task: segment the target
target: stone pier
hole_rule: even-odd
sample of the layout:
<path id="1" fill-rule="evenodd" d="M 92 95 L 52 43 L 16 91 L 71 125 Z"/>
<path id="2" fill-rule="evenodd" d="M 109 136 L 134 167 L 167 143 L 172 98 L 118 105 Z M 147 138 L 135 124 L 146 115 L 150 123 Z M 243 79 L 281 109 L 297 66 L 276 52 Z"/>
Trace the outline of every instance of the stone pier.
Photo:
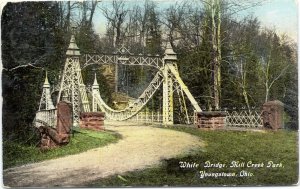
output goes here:
<path id="1" fill-rule="evenodd" d="M 84 112 L 80 114 L 80 127 L 82 128 L 94 130 L 98 131 L 100 130 L 104 130 L 104 123 L 105 113 L 101 112 Z"/>
<path id="2" fill-rule="evenodd" d="M 226 126 L 225 125 L 226 112 L 218 111 L 207 111 L 205 112 L 198 112 L 197 115 L 197 127 L 200 128 L 218 129 L 222 129 Z"/>

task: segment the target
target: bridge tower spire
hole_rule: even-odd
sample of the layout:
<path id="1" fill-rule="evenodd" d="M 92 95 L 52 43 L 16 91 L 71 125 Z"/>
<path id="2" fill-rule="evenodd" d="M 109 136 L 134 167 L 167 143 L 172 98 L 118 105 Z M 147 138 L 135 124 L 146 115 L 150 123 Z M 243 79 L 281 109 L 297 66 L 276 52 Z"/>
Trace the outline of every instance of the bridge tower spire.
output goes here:
<path id="1" fill-rule="evenodd" d="M 55 109 L 55 108 L 52 101 L 51 96 L 50 90 L 50 86 L 47 75 L 47 71 L 46 70 L 45 82 L 44 80 L 43 89 L 42 95 L 41 97 L 39 107 L 39 111 L 42 110 L 48 110 Z"/>
<path id="2" fill-rule="evenodd" d="M 66 59 L 60 86 L 59 94 L 58 96 L 57 103 L 61 101 L 62 94 L 64 95 L 64 99 L 68 99 L 72 104 L 73 112 L 73 124 L 75 127 L 79 125 L 79 122 L 80 112 L 89 112 L 90 110 L 89 104 L 84 83 L 83 83 L 80 65 L 79 59 L 81 54 L 80 55 L 80 50 L 77 45 L 75 41 L 75 36 L 73 35 L 72 34 L 69 46 L 66 53 Z"/>
<path id="3" fill-rule="evenodd" d="M 93 112 L 97 112 L 98 111 L 97 107 L 97 103 L 96 96 L 100 94 L 99 87 L 99 85 L 97 81 L 96 74 L 95 72 L 94 84 L 93 82 L 92 89 L 92 96 L 93 94 L 92 101 L 92 110 Z"/>

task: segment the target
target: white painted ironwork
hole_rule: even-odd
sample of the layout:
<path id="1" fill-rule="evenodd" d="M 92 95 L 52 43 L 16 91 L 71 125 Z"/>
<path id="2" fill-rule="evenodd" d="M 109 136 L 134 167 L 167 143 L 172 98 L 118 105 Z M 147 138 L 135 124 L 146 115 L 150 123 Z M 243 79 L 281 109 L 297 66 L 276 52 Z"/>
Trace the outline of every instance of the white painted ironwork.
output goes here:
<path id="1" fill-rule="evenodd" d="M 227 112 L 226 121 L 226 126 L 231 127 L 255 127 L 259 128 L 263 127 L 263 121 L 261 116 L 261 112 L 257 110 L 237 110 L 239 111 L 234 110 L 232 111 L 225 111 Z"/>
<path id="2" fill-rule="evenodd" d="M 171 125 L 174 123 L 173 120 L 173 82 L 172 77 L 168 68 L 168 66 L 169 65 L 165 64 L 163 72 L 164 73 L 163 92 L 163 123 L 166 125 Z"/>
<path id="3" fill-rule="evenodd" d="M 133 54 L 129 52 L 129 50 L 122 46 L 117 52 L 118 53 L 110 55 L 108 54 L 84 54 L 83 56 L 85 59 L 85 63 L 83 64 L 83 68 L 94 64 L 102 65 L 105 64 L 115 64 L 132 65 L 136 65 L 151 66 L 156 68 L 159 69 L 163 66 L 163 62 L 162 58 L 158 55 L 152 56 L 154 55 L 148 55 L 146 56 L 142 54 L 137 55 L 133 55 Z"/>
<path id="4" fill-rule="evenodd" d="M 34 122 L 35 127 L 45 126 L 54 127 L 56 126 L 57 119 L 56 116 L 56 109 L 52 109 L 48 110 L 40 110 L 36 112 L 36 116 Z"/>
<path id="5" fill-rule="evenodd" d="M 101 111 L 105 112 L 105 114 L 108 119 L 115 120 L 119 121 L 126 120 L 132 117 L 142 110 L 147 103 L 152 97 L 158 89 L 163 81 L 163 76 L 161 72 L 159 71 L 154 77 L 153 79 L 145 90 L 140 96 L 140 97 L 126 107 L 125 109 L 121 110 L 115 110 L 107 105 L 101 97 L 99 89 L 99 86 L 95 76 L 94 84 L 93 84 L 91 93 L 93 97 L 93 110 L 97 111 L 99 107 Z"/>
<path id="6" fill-rule="evenodd" d="M 44 110 L 55 109 L 55 108 L 52 101 L 51 96 L 50 90 L 50 86 L 47 75 L 47 71 L 46 74 L 45 80 L 43 86 L 42 96 L 41 97 L 39 106 L 39 110 Z"/>
<path id="7" fill-rule="evenodd" d="M 96 96 L 100 94 L 99 87 L 99 85 L 97 81 L 96 74 L 95 75 L 94 82 L 92 86 L 92 110 L 93 112 L 97 112 L 98 111 L 98 107 L 97 103 Z M 100 109 L 99 110 L 100 112 Z"/>
<path id="8" fill-rule="evenodd" d="M 152 124 L 163 124 L 163 116 L 162 112 L 158 111 L 148 111 L 147 108 L 145 108 L 139 112 L 135 115 L 128 119 L 127 120 L 129 121 L 141 123 Z M 188 115 L 188 119 L 190 120 L 194 120 L 195 119 L 194 115 Z M 195 124 L 191 122 L 187 124 Z"/>
<path id="9" fill-rule="evenodd" d="M 72 102 L 73 112 L 73 122 L 74 126 L 79 126 L 79 120 L 80 112 L 90 112 L 89 102 L 87 96 L 87 92 L 92 93 L 92 111 L 103 111 L 108 119 L 121 121 L 138 118 L 142 116 L 142 110 L 162 84 L 163 86 L 163 104 L 162 113 L 156 115 L 152 112 L 150 117 L 146 110 L 144 117 L 147 121 L 154 121 L 156 116 L 158 122 L 161 122 L 165 125 L 172 125 L 174 121 L 173 120 L 173 95 L 174 89 L 178 93 L 182 111 L 186 116 L 187 123 L 191 120 L 186 108 L 184 93 L 191 103 L 195 111 L 200 112 L 201 110 L 198 104 L 180 77 L 177 67 L 177 56 L 170 44 L 168 44 L 163 58 L 156 56 L 132 55 L 125 47 L 121 47 L 118 52 L 118 54 L 110 55 L 84 55 L 86 59 L 84 67 L 94 64 L 114 64 L 137 65 L 143 65 L 152 66 L 158 69 L 158 71 L 148 86 L 140 96 L 123 110 L 115 110 L 109 107 L 103 100 L 100 95 L 99 87 L 96 76 L 91 90 L 88 90 L 85 86 L 82 79 L 80 63 L 80 51 L 76 44 L 74 35 L 72 35 L 69 47 L 66 53 L 67 57 L 65 63 L 58 96 L 57 103 L 62 100 L 66 100 Z M 40 122 L 48 122 L 49 117 L 47 117 L 45 113 L 37 112 Z M 52 121 L 53 115 L 49 115 Z M 49 95 L 50 93 L 50 86 L 49 88 Z"/>
<path id="10" fill-rule="evenodd" d="M 82 79 L 80 64 L 79 59 L 80 53 L 79 49 L 76 44 L 74 35 L 72 35 L 71 38 L 69 47 L 66 53 L 67 56 L 62 77 L 61 82 L 60 88 L 58 96 L 57 103 L 61 101 L 62 93 L 64 96 L 64 100 L 68 100 L 68 101 L 72 102 L 73 114 L 73 123 L 74 127 L 79 126 L 79 122 L 80 112 L 89 112 L 90 110 L 89 104 L 86 92 L 85 86 Z"/>
<path id="11" fill-rule="evenodd" d="M 179 82 L 174 82 L 174 91 L 176 91 L 178 98 L 178 99 L 180 106 L 180 111 L 184 116 L 185 114 L 185 122 L 186 124 L 190 124 L 191 122 L 190 116 L 189 116 L 186 104 L 185 99 L 182 88 L 180 86 L 178 83 Z"/>
<path id="12" fill-rule="evenodd" d="M 194 110 L 198 112 L 202 111 L 194 98 L 191 94 L 187 87 L 182 80 L 179 74 L 176 63 L 177 57 L 172 48 L 169 43 L 166 49 L 164 58 L 162 59 L 163 65 L 157 73 L 154 78 L 150 83 L 150 84 L 138 99 L 123 110 L 115 110 L 109 107 L 103 100 L 100 95 L 99 87 L 96 79 L 92 87 L 93 103 L 93 111 L 97 111 L 98 108 L 102 111 L 106 113 L 106 118 L 114 120 L 126 120 L 131 118 L 140 112 L 147 103 L 158 89 L 163 82 L 163 107 L 162 118 L 163 124 L 167 125 L 171 125 L 174 123 L 173 118 L 173 97 L 174 87 L 173 83 L 175 83 L 175 88 L 179 90 L 182 102 L 183 107 L 182 108 L 186 115 L 186 119 L 188 123 L 190 123 L 190 119 L 188 115 L 184 97 L 183 92 L 184 92 L 194 108 Z M 123 63 L 121 61 L 125 60 L 124 54 L 120 54 L 118 58 L 122 58 L 117 61 L 113 59 L 117 57 L 107 57 L 111 63 Z M 120 51 L 124 53 L 129 53 L 128 49 L 124 49 Z M 96 60 L 100 62 L 103 60 Z"/>
<path id="13" fill-rule="evenodd" d="M 200 112 L 202 111 L 198 104 L 194 98 L 191 94 L 187 87 L 182 80 L 180 76 L 178 71 L 176 61 L 177 63 L 177 58 L 176 54 L 173 50 L 170 43 L 169 42 L 165 51 L 163 72 L 165 81 L 163 87 L 163 119 L 164 119 L 163 123 L 167 125 L 172 125 L 173 123 L 173 83 L 177 83 L 175 85 L 176 87 L 180 86 L 180 90 L 184 91 L 187 97 L 190 101 L 195 111 Z M 188 119 L 186 107 L 182 107 L 185 108 L 187 119 L 188 123 L 190 119 Z"/>
<path id="14" fill-rule="evenodd" d="M 34 118 L 33 124 L 35 127 L 46 126 L 55 127 L 56 123 L 56 110 L 53 104 L 51 97 L 50 88 L 50 84 L 48 80 L 47 73 L 46 71 L 46 75 L 45 80 L 43 86 L 42 96 L 41 97 L 38 111 L 36 113 L 35 120 Z"/>
<path id="15" fill-rule="evenodd" d="M 145 107 L 145 109 L 141 111 L 135 115 L 128 119 L 128 121 L 143 123 L 162 123 L 163 121 L 163 116 L 161 112 L 157 111 L 158 112 L 148 111 Z"/>
<path id="16" fill-rule="evenodd" d="M 190 101 L 195 111 L 200 112 L 202 111 L 196 100 L 194 98 L 190 92 L 188 88 L 184 83 L 179 75 L 179 74 L 175 67 L 173 66 L 175 65 L 169 65 L 169 68 L 172 74 L 175 76 L 176 80 Z"/>

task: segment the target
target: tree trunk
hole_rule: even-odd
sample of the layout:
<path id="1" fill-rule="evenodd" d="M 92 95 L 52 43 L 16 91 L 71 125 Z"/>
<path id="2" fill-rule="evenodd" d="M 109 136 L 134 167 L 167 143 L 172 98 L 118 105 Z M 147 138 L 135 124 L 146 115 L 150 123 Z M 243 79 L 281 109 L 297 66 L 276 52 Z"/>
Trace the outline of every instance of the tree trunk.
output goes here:
<path id="1" fill-rule="evenodd" d="M 83 1 L 82 4 L 83 8 L 82 9 L 82 19 L 81 23 L 82 25 L 86 25 L 87 15 L 87 5 L 88 7 L 87 3 L 89 3 L 87 1 Z"/>
<path id="2" fill-rule="evenodd" d="M 67 12 L 66 19 L 64 27 L 64 30 L 67 31 L 70 26 L 70 22 L 71 12 L 71 3 L 69 0 L 67 3 Z"/>
<path id="3" fill-rule="evenodd" d="M 250 106 L 248 97 L 247 92 L 244 86 L 243 88 L 243 92 L 242 92 L 246 105 L 248 110 L 250 110 Z"/>
<path id="4" fill-rule="evenodd" d="M 97 5 L 98 1 L 92 1 L 91 13 L 90 14 L 89 21 L 88 22 L 89 26 L 92 26 L 92 21 Z"/>
<path id="5" fill-rule="evenodd" d="M 116 30 L 116 34 L 115 47 L 118 48 L 119 48 L 121 41 L 120 42 L 121 38 L 120 40 L 121 34 L 121 27 L 122 21 L 121 14 L 118 18 Z M 117 94 L 118 90 L 119 74 L 119 66 L 117 63 L 115 66 L 115 91 Z"/>
<path id="6" fill-rule="evenodd" d="M 266 103 L 269 99 L 269 87 L 267 83 L 266 82 L 265 91 L 266 89 L 265 94 L 265 101 Z"/>
<path id="7" fill-rule="evenodd" d="M 221 17 L 220 2 L 221 1 L 217 0 L 217 34 L 217 63 L 216 61 L 217 67 L 217 83 L 218 102 L 217 106 L 216 106 L 218 110 L 220 108 L 221 90 L 221 59 L 222 61 L 221 52 Z"/>
<path id="8" fill-rule="evenodd" d="M 220 49 L 220 15 L 219 4 L 220 4 L 219 0 L 213 0 L 212 3 L 211 12 L 212 32 L 212 61 L 213 73 L 212 71 L 213 77 L 212 76 L 213 81 L 213 85 L 214 101 L 214 108 L 219 110 L 220 106 L 220 82 L 221 78 L 220 71 L 220 60 L 221 54 L 219 54 L 221 50 Z M 217 24 L 216 21 L 216 12 L 218 17 L 217 20 Z"/>
<path id="9" fill-rule="evenodd" d="M 63 2 L 61 1 L 59 2 L 57 2 L 57 4 L 59 8 L 60 20 L 59 24 L 62 29 L 64 26 L 64 22 L 63 7 Z"/>

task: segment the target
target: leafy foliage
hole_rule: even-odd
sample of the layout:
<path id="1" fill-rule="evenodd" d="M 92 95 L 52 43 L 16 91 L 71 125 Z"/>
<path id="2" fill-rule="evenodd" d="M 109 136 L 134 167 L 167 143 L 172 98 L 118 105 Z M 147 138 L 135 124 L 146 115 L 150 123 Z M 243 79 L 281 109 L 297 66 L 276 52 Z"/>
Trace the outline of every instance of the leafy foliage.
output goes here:
<path id="1" fill-rule="evenodd" d="M 45 70 L 50 70 L 49 75 L 51 79 L 57 78 L 61 65 L 63 55 L 59 50 L 64 48 L 64 43 L 60 43 L 63 37 L 59 34 L 57 24 L 57 7 L 52 2 L 23 2 L 21 3 L 8 3 L 3 10 L 2 19 L 2 59 L 4 69 L 2 73 L 3 105 L 3 116 L 2 118 L 4 138 L 8 137 L 13 138 L 22 138 L 31 133 L 24 132 L 25 136 L 21 134 L 23 129 L 28 131 L 38 106 L 41 91 L 42 83 L 44 79 Z"/>

